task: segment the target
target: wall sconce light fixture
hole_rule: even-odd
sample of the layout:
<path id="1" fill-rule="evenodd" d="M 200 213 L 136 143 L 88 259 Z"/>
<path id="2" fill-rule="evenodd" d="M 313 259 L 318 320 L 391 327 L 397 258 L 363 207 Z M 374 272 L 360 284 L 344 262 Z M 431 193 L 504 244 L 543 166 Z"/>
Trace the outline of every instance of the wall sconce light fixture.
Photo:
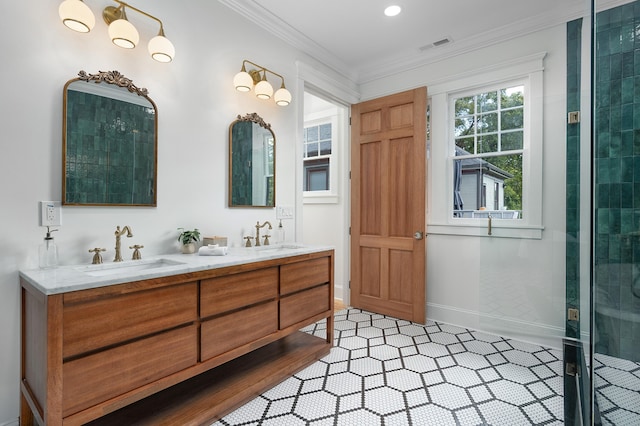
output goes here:
<path id="1" fill-rule="evenodd" d="M 245 59 L 243 61 L 241 71 L 235 75 L 233 82 L 236 90 L 243 92 L 249 92 L 254 88 L 256 96 L 260 99 L 268 99 L 273 98 L 277 105 L 282 106 L 289 105 L 292 99 L 291 93 L 286 89 L 283 76 Z M 267 80 L 266 75 L 268 72 L 277 76 L 281 79 L 281 87 L 274 93 L 273 88 Z M 258 68 L 247 71 L 246 65 L 248 63 Z"/>
<path id="2" fill-rule="evenodd" d="M 125 7 L 129 8 L 158 22 L 160 26 L 159 33 L 148 42 L 148 50 L 153 59 L 160 62 L 171 62 L 175 54 L 175 48 L 169 39 L 165 35 L 162 22 L 157 18 L 131 5 L 119 0 L 112 0 L 120 5 L 116 6 L 107 6 L 103 11 L 102 16 L 108 26 L 108 34 L 114 44 L 121 47 L 130 49 L 136 47 L 139 41 L 139 35 L 137 29 L 127 19 Z M 95 26 L 95 16 L 89 7 L 81 0 L 64 0 L 59 7 L 59 15 L 63 23 L 72 30 L 80 32 L 89 32 Z"/>

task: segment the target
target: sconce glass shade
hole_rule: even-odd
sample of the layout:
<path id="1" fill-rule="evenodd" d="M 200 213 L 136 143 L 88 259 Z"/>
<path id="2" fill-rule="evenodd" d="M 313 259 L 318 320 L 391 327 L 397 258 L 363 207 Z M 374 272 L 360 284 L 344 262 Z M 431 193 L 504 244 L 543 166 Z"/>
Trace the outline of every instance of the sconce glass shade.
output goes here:
<path id="1" fill-rule="evenodd" d="M 238 91 L 243 92 L 249 92 L 254 84 L 253 79 L 250 74 L 245 71 L 242 71 L 235 75 L 233 80 L 234 86 Z"/>
<path id="2" fill-rule="evenodd" d="M 260 99 L 270 99 L 273 94 L 273 88 L 269 82 L 265 79 L 262 80 L 256 84 L 255 89 L 256 96 Z"/>
<path id="3" fill-rule="evenodd" d="M 166 63 L 171 62 L 175 54 L 175 48 L 169 39 L 168 39 L 162 35 L 158 35 L 151 39 L 148 44 L 148 49 L 151 56 L 155 61 Z"/>
<path id="4" fill-rule="evenodd" d="M 139 35 L 137 30 L 130 22 L 125 19 L 118 19 L 109 24 L 108 31 L 109 35 L 113 43 L 120 47 L 130 49 L 134 48 L 139 43 Z"/>
<path id="5" fill-rule="evenodd" d="M 64 25 L 75 31 L 85 33 L 90 31 L 95 26 L 95 17 L 91 9 L 80 0 L 66 0 L 59 5 L 59 15 Z"/>
<path id="6" fill-rule="evenodd" d="M 282 106 L 286 106 L 290 104 L 292 97 L 291 93 L 283 86 L 275 92 L 274 96 L 274 100 L 277 105 Z"/>

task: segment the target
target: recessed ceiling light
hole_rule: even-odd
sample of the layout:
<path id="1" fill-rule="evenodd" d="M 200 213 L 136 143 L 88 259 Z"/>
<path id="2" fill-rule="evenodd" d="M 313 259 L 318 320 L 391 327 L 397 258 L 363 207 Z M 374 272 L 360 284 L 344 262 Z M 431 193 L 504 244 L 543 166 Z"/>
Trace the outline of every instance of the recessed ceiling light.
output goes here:
<path id="1" fill-rule="evenodd" d="M 385 15 L 390 17 L 398 15 L 401 11 L 401 7 L 397 5 L 390 5 L 392 6 L 388 6 L 384 11 Z"/>

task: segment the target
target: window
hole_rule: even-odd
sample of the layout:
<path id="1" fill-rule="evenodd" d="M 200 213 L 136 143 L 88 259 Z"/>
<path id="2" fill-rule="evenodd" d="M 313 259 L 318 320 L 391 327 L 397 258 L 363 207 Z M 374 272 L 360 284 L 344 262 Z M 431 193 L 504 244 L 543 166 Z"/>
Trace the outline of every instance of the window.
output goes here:
<path id="1" fill-rule="evenodd" d="M 430 182 L 427 223 L 429 234 L 477 236 L 488 236 L 488 215 L 497 220 L 492 221 L 492 237 L 541 239 L 543 230 L 542 199 L 544 88 L 544 51 L 502 63 L 495 63 L 466 70 L 429 86 L 431 108 L 430 117 L 430 137 L 428 148 L 428 174 Z"/>
<path id="2" fill-rule="evenodd" d="M 525 133 L 524 111 L 526 103 L 523 84 L 505 86 L 451 98 L 454 108 L 451 123 L 453 130 L 455 148 L 453 186 L 453 218 L 485 218 L 489 215 L 497 219 L 522 219 L 522 192 L 523 188 L 522 175 Z"/>
<path id="3" fill-rule="evenodd" d="M 305 127 L 303 140 L 304 150 L 304 168 L 303 183 L 304 191 L 330 191 L 330 166 L 331 160 L 333 135 L 332 128 L 332 122 Z"/>

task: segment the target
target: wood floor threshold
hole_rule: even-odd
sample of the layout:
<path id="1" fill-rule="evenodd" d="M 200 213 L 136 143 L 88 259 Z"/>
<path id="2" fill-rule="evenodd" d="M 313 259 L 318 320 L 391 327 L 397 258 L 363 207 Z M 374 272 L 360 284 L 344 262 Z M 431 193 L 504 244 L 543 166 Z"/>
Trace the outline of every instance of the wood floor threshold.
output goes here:
<path id="1" fill-rule="evenodd" d="M 163 425 L 196 426 L 209 425 L 220 418 L 329 353 L 332 345 L 325 340 L 300 331 L 286 337 L 172 387 L 155 394 L 122 409 L 89 423 L 90 426 L 123 424 L 140 426 Z"/>

